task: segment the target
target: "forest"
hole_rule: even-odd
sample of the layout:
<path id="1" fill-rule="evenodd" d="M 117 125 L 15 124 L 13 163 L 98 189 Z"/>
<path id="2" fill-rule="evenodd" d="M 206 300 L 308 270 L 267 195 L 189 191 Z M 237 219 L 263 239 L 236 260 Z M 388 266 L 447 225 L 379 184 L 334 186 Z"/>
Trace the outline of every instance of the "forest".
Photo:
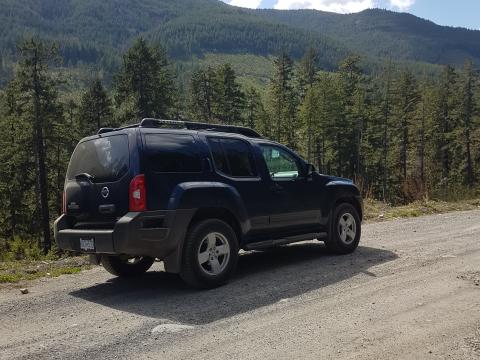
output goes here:
<path id="1" fill-rule="evenodd" d="M 362 65 L 362 57 L 354 54 L 344 56 L 333 71 L 324 71 L 319 63 L 321 48 L 308 47 L 298 62 L 285 50 L 273 59 L 273 72 L 266 88 L 241 85 L 232 66 L 227 63 L 217 66 L 198 67 L 192 73 L 185 86 L 180 86 L 175 64 L 164 49 L 140 37 L 122 55 L 121 64 L 110 85 L 102 83 L 101 77 L 92 78 L 87 88 L 73 92 L 61 70 L 61 59 L 58 44 L 37 38 L 29 38 L 18 44 L 14 72 L 0 92 L 0 253 L 20 241 L 25 241 L 47 253 L 55 248 L 51 227 L 53 221 L 60 213 L 64 178 L 70 155 L 79 139 L 95 133 L 100 128 L 135 123 L 145 117 L 187 119 L 215 123 L 243 125 L 254 128 L 264 136 L 282 143 L 294 149 L 321 172 L 353 179 L 362 191 L 363 195 L 393 204 L 405 204 L 417 199 L 432 198 L 449 200 L 478 195 L 480 175 L 480 125 L 478 107 L 480 96 L 478 71 L 469 59 L 461 66 L 445 66 L 437 73 L 419 73 L 386 59 L 375 73 L 366 72 Z"/>

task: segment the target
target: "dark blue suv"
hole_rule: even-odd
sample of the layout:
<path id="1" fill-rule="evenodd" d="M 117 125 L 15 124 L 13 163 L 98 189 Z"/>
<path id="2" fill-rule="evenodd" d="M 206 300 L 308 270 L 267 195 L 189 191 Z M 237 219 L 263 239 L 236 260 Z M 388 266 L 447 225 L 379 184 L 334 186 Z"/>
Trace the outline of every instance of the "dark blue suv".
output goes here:
<path id="1" fill-rule="evenodd" d="M 133 276 L 147 271 L 156 258 L 163 261 L 167 272 L 178 273 L 189 284 L 196 287 L 214 287 L 225 283 L 235 270 L 239 249 L 258 250 L 295 242 L 316 239 L 324 241 L 330 251 L 341 254 L 353 252 L 360 241 L 362 214 L 362 199 L 356 186 L 350 180 L 318 174 L 313 167 L 285 146 L 262 138 L 259 134 L 248 128 L 166 120 L 144 119 L 141 123 L 118 129 L 101 129 L 98 134 L 81 140 L 72 155 L 66 177 L 64 193 L 63 215 L 55 221 L 55 236 L 58 246 L 64 250 L 89 253 L 111 273 L 118 276 Z"/>

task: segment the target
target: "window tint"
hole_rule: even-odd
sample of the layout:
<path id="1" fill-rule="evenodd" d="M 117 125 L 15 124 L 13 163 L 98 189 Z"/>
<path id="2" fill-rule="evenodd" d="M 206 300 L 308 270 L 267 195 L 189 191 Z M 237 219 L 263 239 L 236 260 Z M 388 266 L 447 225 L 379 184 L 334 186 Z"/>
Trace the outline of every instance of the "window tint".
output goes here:
<path id="1" fill-rule="evenodd" d="M 193 137 L 189 135 L 173 134 L 145 134 L 145 140 L 146 148 L 145 152 L 146 162 L 146 167 L 151 171 L 165 173 L 192 173 L 201 171 L 201 162 L 197 153 L 197 149 L 195 141 Z"/>
<path id="2" fill-rule="evenodd" d="M 255 169 L 253 156 L 248 144 L 242 140 L 221 138 L 223 139 L 215 138 L 209 138 L 209 142 L 213 157 L 216 169 L 225 174 L 234 177 L 255 177 L 257 174 Z"/>
<path id="3" fill-rule="evenodd" d="M 283 149 L 279 147 L 271 145 L 260 145 L 263 157 L 264 158 L 269 172 L 272 179 L 277 180 L 286 179 L 290 179 L 298 177 L 299 173 L 299 169 L 294 157 L 289 153 Z"/>
<path id="4" fill-rule="evenodd" d="M 111 182 L 119 179 L 126 174 L 129 168 L 129 157 L 128 138 L 124 135 L 115 135 L 86 141 L 78 144 L 72 155 L 67 172 L 67 179 L 71 180 L 75 179 L 75 176 L 82 173 L 88 173 L 94 177 L 94 182 Z"/>

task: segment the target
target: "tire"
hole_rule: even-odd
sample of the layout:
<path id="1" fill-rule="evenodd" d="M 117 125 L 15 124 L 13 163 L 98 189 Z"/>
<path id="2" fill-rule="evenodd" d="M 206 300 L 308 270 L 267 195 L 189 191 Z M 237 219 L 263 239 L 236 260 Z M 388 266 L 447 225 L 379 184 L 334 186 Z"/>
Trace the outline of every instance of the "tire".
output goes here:
<path id="1" fill-rule="evenodd" d="M 209 219 L 194 224 L 189 231 L 185 240 L 180 275 L 184 282 L 190 286 L 197 288 L 214 288 L 225 284 L 236 269 L 239 249 L 236 235 L 232 228 L 226 223 L 217 219 Z"/>
<path id="2" fill-rule="evenodd" d="M 138 276 L 146 272 L 151 267 L 155 260 L 154 258 L 148 257 L 138 257 L 118 256 L 102 256 L 101 262 L 104 268 L 110 273 L 116 276 L 121 277 L 131 277 Z"/>
<path id="3" fill-rule="evenodd" d="M 354 206 L 348 203 L 341 203 L 334 209 L 328 237 L 325 241 L 325 244 L 328 250 L 337 254 L 348 254 L 354 252 L 358 246 L 361 235 L 361 221 L 358 212 Z"/>

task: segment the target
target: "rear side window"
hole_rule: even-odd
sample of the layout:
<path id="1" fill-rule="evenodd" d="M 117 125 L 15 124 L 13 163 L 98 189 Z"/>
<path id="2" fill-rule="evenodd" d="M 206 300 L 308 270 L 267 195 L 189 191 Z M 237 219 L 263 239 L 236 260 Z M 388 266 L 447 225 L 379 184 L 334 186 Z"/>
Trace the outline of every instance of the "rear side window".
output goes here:
<path id="1" fill-rule="evenodd" d="M 198 151 L 195 140 L 192 136 L 180 134 L 146 134 L 145 137 L 146 150 L 145 148 L 146 166 L 151 171 L 162 173 L 194 173 L 201 172 L 201 161 L 198 155 Z"/>
<path id="2" fill-rule="evenodd" d="M 129 166 L 129 156 L 128 139 L 126 135 L 115 135 L 86 141 L 78 144 L 72 155 L 67 172 L 67 180 L 73 180 L 78 174 L 86 173 L 93 176 L 93 182 L 112 182 L 119 179 L 128 172 Z"/>
<path id="3" fill-rule="evenodd" d="M 254 162 L 253 155 L 249 146 L 246 142 L 237 139 L 215 138 L 209 138 L 208 141 L 212 154 L 216 169 L 224 174 L 234 177 L 256 177 L 257 175 Z"/>

